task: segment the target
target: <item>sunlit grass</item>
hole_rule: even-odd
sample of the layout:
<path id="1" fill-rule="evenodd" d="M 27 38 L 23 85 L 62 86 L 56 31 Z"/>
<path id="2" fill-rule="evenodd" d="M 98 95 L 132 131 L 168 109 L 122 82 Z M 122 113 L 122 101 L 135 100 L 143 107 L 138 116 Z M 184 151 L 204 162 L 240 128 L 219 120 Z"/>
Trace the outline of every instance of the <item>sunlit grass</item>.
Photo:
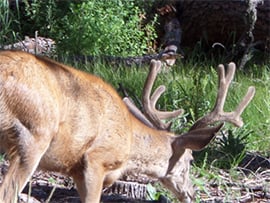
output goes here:
<path id="1" fill-rule="evenodd" d="M 184 117 L 175 120 L 174 126 L 174 130 L 178 132 L 184 131 L 197 119 L 202 116 L 212 108 L 214 104 L 217 91 L 218 76 L 214 62 L 210 62 L 210 65 L 206 62 L 198 64 L 189 62 L 184 64 L 180 62 L 169 70 L 163 71 L 159 75 L 154 87 L 163 84 L 167 87 L 167 91 L 162 95 L 157 105 L 161 109 L 173 110 L 178 108 L 182 108 L 186 111 Z M 255 86 L 256 90 L 256 94 L 254 98 L 242 115 L 243 120 L 245 124 L 242 128 L 251 133 L 248 137 L 247 150 L 252 151 L 258 151 L 262 153 L 269 152 L 270 147 L 270 143 L 264 140 L 270 140 L 270 96 L 269 69 L 263 65 L 260 69 L 256 66 L 254 71 L 262 71 L 258 74 L 251 71 L 247 73 L 237 70 L 234 79 L 230 88 L 227 100 L 225 106 L 225 111 L 233 111 L 246 93 L 249 86 Z M 145 79 L 148 72 L 148 67 L 126 67 L 122 66 L 118 67 L 114 65 L 112 66 L 101 63 L 95 64 L 76 64 L 74 65 L 88 72 L 98 75 L 118 90 L 120 82 L 133 99 L 139 98 L 140 100 Z M 234 133 L 239 133 L 231 124 L 226 126 L 234 129 Z M 179 129 L 180 126 L 184 129 Z"/>

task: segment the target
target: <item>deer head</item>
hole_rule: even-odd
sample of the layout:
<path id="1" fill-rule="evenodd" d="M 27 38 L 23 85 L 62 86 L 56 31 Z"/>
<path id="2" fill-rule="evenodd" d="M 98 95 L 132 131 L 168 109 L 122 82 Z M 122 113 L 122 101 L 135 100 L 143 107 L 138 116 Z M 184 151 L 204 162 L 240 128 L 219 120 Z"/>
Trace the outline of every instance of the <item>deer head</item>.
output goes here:
<path id="1" fill-rule="evenodd" d="M 151 61 L 151 70 L 144 89 L 144 106 L 147 117 L 138 112 L 131 104 L 127 106 L 136 113 L 131 113 L 125 104 L 112 87 L 97 77 L 45 58 L 18 51 L 1 51 L 0 56 L 0 151 L 5 151 L 10 162 L 10 166 L 0 186 L 0 202 L 10 203 L 16 201 L 16 198 L 37 168 L 45 170 L 61 172 L 74 178 L 82 203 L 99 203 L 102 189 L 123 176 L 138 179 L 148 177 L 159 180 L 175 194 L 179 200 L 188 202 L 192 201 L 192 187 L 189 178 L 189 163 L 192 158 L 191 150 L 198 150 L 206 146 L 222 126 L 222 124 L 212 127 L 207 127 L 210 123 L 227 121 L 242 126 L 240 115 L 253 97 L 255 91 L 252 86 L 234 113 L 227 113 L 222 111 L 229 84 L 233 76 L 235 68 L 234 64 L 229 65 L 228 74 L 225 75 L 223 65 L 219 69 L 220 83 L 215 110 L 196 122 L 189 132 L 179 136 L 168 131 L 169 125 L 163 123 L 159 120 L 181 114 L 182 110 L 178 110 L 174 112 L 160 112 L 155 109 L 155 103 L 165 88 L 161 87 L 150 97 L 151 88 L 161 64 L 159 61 Z"/>
<path id="2" fill-rule="evenodd" d="M 229 63 L 226 74 L 223 64 L 218 66 L 219 84 L 217 96 L 215 105 L 212 111 L 195 122 L 188 132 L 182 135 L 171 135 L 166 133 L 170 128 L 172 122 L 164 123 L 164 119 L 167 120 L 181 115 L 184 111 L 183 109 L 176 110 L 172 112 L 160 111 L 155 108 L 157 100 L 165 90 L 165 86 L 161 85 L 153 92 L 152 96 L 150 96 L 154 82 L 161 68 L 161 62 L 152 60 L 150 67 L 150 71 L 145 83 L 142 101 L 144 114 L 138 109 L 128 97 L 125 97 L 124 100 L 130 111 L 140 120 L 148 126 L 155 129 L 164 130 L 163 136 L 170 138 L 169 144 L 166 146 L 165 141 L 164 145 L 165 149 L 159 148 L 159 151 L 149 149 L 148 153 L 154 152 L 151 157 L 162 160 L 160 163 L 165 170 L 156 177 L 158 179 L 170 190 L 173 192 L 180 201 L 191 202 L 193 195 L 193 188 L 189 178 L 190 161 L 193 159 L 192 154 L 192 150 L 201 150 L 213 139 L 215 135 L 222 127 L 224 122 L 228 122 L 233 124 L 238 127 L 242 126 L 243 122 L 240 116 L 243 111 L 252 99 L 255 93 L 255 88 L 250 86 L 245 96 L 234 112 L 224 112 L 223 109 L 229 87 L 234 76 L 236 67 L 234 63 Z M 208 127 L 214 124 L 216 125 L 213 127 Z"/>

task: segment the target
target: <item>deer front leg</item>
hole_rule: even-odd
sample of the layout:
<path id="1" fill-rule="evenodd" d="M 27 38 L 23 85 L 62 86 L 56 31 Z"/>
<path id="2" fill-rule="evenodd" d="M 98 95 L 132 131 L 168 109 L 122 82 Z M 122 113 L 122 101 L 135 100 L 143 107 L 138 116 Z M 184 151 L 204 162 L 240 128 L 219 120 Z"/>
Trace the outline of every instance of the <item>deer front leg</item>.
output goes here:
<path id="1" fill-rule="evenodd" d="M 9 145 L 10 150 L 12 150 L 10 156 L 10 165 L 7 172 L 4 176 L 3 182 L 0 186 L 0 202 L 11 203 L 17 202 L 17 198 L 18 194 L 22 191 L 27 182 L 31 177 L 37 167 L 42 156 L 49 146 L 49 142 L 43 139 L 38 139 L 33 135 L 29 131 L 26 127 L 24 127 L 18 120 L 9 130 L 1 133 L 8 138 L 10 142 Z"/>
<path id="2" fill-rule="evenodd" d="M 121 157 L 121 155 L 116 158 L 114 156 L 115 152 L 111 151 L 111 146 L 105 146 L 103 142 L 103 146 L 95 147 L 95 149 L 91 149 L 85 153 L 83 157 L 81 163 L 74 167 L 71 175 L 73 179 L 76 184 L 77 188 L 80 198 L 83 203 L 99 203 L 103 187 L 110 185 L 118 179 L 121 174 L 121 168 L 124 163 L 125 157 Z"/>
<path id="3" fill-rule="evenodd" d="M 85 154 L 83 158 L 83 163 L 82 170 L 78 169 L 75 169 L 72 175 L 73 179 L 75 183 L 82 203 L 99 203 L 100 201 L 101 194 L 103 185 L 103 181 L 105 176 L 104 170 L 97 157 L 95 157 L 94 153 Z"/>

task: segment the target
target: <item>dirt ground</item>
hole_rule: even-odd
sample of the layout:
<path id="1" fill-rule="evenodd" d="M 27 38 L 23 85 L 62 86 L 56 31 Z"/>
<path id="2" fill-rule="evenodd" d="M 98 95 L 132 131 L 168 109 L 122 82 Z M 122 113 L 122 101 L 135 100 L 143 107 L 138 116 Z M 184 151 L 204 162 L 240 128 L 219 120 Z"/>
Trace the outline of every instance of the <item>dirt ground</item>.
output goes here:
<path id="1" fill-rule="evenodd" d="M 212 203 L 235 202 L 244 203 L 249 202 L 270 203 L 270 159 L 256 155 L 248 155 L 243 165 L 246 168 L 239 167 L 238 173 L 233 175 L 224 170 L 219 170 L 219 178 L 199 177 L 204 183 L 203 187 L 196 187 L 197 199 L 202 203 Z M 20 196 L 20 203 L 44 203 L 48 202 L 53 203 L 80 203 L 79 197 L 72 179 L 57 173 L 48 173 L 36 171 L 31 180 L 27 185 Z M 153 201 L 127 199 L 117 195 L 103 195 L 102 202 L 106 203 L 115 202 L 136 202 L 140 203 L 153 202 L 166 203 L 173 202 L 162 196 L 159 200 Z M 0 181 L 1 181 L 3 173 L 8 170 L 8 163 L 3 161 L 0 165 Z"/>

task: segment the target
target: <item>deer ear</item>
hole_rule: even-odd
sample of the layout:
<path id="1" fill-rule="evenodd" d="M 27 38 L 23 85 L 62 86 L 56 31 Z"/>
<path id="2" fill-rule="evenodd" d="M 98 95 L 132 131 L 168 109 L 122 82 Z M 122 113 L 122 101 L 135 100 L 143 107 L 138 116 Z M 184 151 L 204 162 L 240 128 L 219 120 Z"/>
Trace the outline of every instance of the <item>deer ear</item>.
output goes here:
<path id="1" fill-rule="evenodd" d="M 214 127 L 208 128 L 204 128 L 193 130 L 182 135 L 176 138 L 175 147 L 180 148 L 184 148 L 194 150 L 201 150 L 208 145 L 213 138 L 214 138 L 216 133 L 220 130 L 223 125 L 223 123 L 219 125 Z"/>

